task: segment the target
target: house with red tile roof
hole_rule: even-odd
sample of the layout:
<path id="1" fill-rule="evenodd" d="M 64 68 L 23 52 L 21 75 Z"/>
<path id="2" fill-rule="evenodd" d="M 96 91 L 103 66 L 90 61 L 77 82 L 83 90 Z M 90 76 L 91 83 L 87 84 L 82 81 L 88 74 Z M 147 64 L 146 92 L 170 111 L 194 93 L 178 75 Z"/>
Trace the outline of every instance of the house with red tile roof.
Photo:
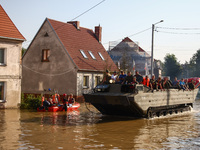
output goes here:
<path id="1" fill-rule="evenodd" d="M 0 108 L 17 108 L 21 102 L 21 82 L 22 74 L 21 67 L 22 69 L 21 62 L 21 58 L 22 44 L 25 39 L 21 33 L 19 31 L 15 25 L 5 11 L 1 5 L 0 6 Z"/>
<path id="2" fill-rule="evenodd" d="M 125 71 L 131 71 L 134 75 L 134 73 L 137 69 L 141 75 L 147 75 L 150 73 L 151 63 L 151 56 L 144 50 L 135 42 L 133 42 L 130 38 L 126 37 L 119 43 L 109 51 L 109 54 L 114 62 L 117 64 L 119 64 L 120 69 L 121 69 Z"/>
<path id="3" fill-rule="evenodd" d="M 80 21 L 72 21 L 66 23 L 46 18 L 44 22 L 38 31 L 36 35 L 32 41 L 22 59 L 23 65 L 22 93 L 31 93 L 38 94 L 42 93 L 46 94 L 56 92 L 60 94 L 68 94 L 72 93 L 76 96 L 82 96 L 82 92 L 87 92 L 93 88 L 102 80 L 104 71 L 107 69 L 111 71 L 114 71 L 118 69 L 101 43 L 102 27 L 100 26 L 95 26 L 95 31 L 80 26 Z"/>

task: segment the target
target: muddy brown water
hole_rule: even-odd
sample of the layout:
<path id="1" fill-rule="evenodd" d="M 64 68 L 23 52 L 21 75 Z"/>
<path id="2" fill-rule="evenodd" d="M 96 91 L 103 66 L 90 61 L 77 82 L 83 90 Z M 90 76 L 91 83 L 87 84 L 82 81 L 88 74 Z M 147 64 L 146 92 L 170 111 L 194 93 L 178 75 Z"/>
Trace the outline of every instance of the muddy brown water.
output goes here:
<path id="1" fill-rule="evenodd" d="M 68 113 L 62 112 L 40 112 L 16 110 L 0 110 L 0 150 L 24 150 L 28 149 L 39 150 L 57 150 L 62 149 L 67 150 L 80 149 L 111 149 L 115 150 L 122 149 L 200 149 L 200 100 L 195 100 L 194 107 L 191 112 L 185 112 L 180 114 L 170 115 L 164 117 L 149 119 L 138 119 L 123 117 L 119 117 L 103 116 L 95 110 L 92 106 L 88 106 L 92 113 L 86 109 L 85 104 L 81 104 L 80 110 Z"/>

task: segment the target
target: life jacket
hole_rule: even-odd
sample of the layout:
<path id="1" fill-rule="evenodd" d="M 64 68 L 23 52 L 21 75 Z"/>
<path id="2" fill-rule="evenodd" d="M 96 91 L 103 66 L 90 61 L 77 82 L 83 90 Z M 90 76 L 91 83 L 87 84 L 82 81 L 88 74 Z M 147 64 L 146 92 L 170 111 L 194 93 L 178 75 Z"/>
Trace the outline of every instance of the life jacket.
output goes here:
<path id="1" fill-rule="evenodd" d="M 46 97 L 42 96 L 42 101 L 41 99 L 42 105 L 43 107 L 43 103 L 45 99 L 45 98 Z"/>
<path id="2" fill-rule="evenodd" d="M 150 83 L 149 77 L 147 80 L 146 77 L 144 77 L 143 80 L 143 85 L 147 85 L 145 86 L 149 87 L 149 81 Z"/>

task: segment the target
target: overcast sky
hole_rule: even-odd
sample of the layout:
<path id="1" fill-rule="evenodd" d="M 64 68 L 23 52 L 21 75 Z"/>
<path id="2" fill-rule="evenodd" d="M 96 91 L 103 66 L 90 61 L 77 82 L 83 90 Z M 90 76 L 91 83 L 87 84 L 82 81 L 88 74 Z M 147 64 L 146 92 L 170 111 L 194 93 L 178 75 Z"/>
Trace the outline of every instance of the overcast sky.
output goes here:
<path id="1" fill-rule="evenodd" d="M 196 52 L 200 47 L 200 8 L 199 10 L 200 0 L 133 0 L 104 0 L 101 4 L 78 18 L 76 20 L 80 21 L 80 26 L 94 30 L 94 26 L 101 25 L 102 27 L 102 43 L 107 51 L 110 43 L 120 42 L 124 38 L 128 36 L 134 41 L 139 43 L 139 46 L 149 53 L 151 53 L 151 46 L 152 32 L 150 28 L 155 23 L 164 20 L 164 22 L 157 24 L 156 27 L 163 27 L 155 29 L 159 32 L 154 33 L 154 58 L 162 60 L 162 62 L 167 53 L 175 54 L 178 60 L 182 63 L 189 60 Z M 23 47 L 27 48 L 30 43 L 46 18 L 53 19 L 64 22 L 70 21 L 84 12 L 102 1 L 103 0 L 28 0 L 0 0 L 0 3 L 11 19 L 26 39 L 26 42 L 23 43 Z M 139 34 L 135 33 L 146 30 L 146 31 Z"/>

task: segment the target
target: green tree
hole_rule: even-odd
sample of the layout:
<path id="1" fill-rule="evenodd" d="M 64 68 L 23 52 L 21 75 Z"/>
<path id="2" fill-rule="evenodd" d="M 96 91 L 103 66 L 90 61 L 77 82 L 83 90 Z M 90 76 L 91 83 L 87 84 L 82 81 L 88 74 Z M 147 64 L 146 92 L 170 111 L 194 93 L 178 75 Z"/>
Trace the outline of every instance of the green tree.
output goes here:
<path id="1" fill-rule="evenodd" d="M 22 57 L 23 55 L 27 49 L 26 49 L 22 47 Z"/>
<path id="2" fill-rule="evenodd" d="M 175 79 L 174 78 L 174 77 L 178 77 L 181 73 L 182 71 L 180 63 L 177 61 L 177 59 L 174 54 L 167 54 L 164 59 L 163 69 L 165 77 L 166 76 L 170 76 L 171 80 Z"/>
<path id="3" fill-rule="evenodd" d="M 198 50 L 197 51 L 190 60 L 190 71 L 192 72 L 191 75 L 192 76 L 200 76 L 200 49 Z"/>

